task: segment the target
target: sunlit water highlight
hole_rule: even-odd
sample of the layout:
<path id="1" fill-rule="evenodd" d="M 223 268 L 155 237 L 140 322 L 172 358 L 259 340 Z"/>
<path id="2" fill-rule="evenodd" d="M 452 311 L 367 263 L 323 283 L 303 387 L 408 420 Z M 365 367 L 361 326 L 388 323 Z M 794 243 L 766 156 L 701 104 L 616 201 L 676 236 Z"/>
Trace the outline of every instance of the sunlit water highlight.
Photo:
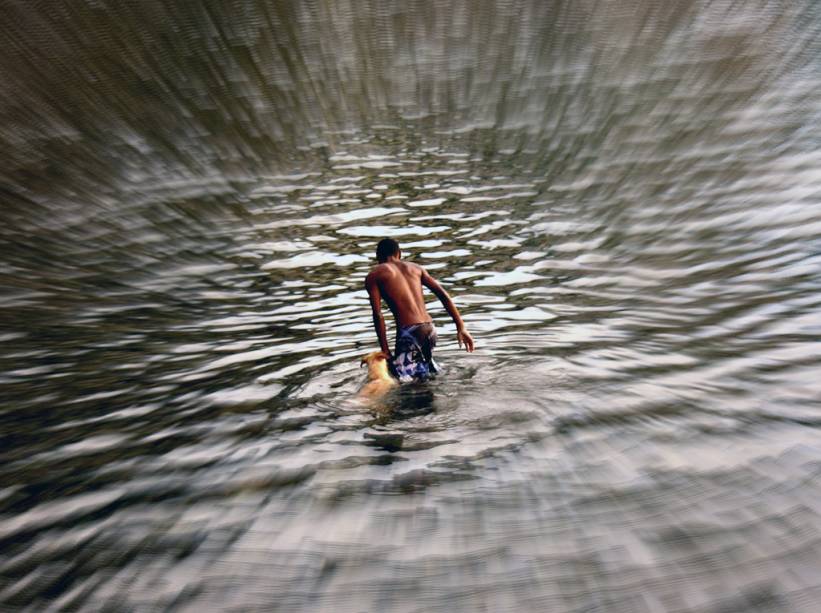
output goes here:
<path id="1" fill-rule="evenodd" d="M 324 2 L 197 9 L 147 2 L 141 11 L 91 1 L 59 11 L 13 4 L 5 7 L 1 138 L 4 146 L 1 321 L 0 603 L 9 609 L 372 611 L 817 611 L 821 603 L 821 405 L 821 236 L 817 8 L 705 3 L 499 3 L 493 6 L 376 3 L 369 8 Z M 444 374 L 429 384 L 404 387 L 371 407 L 353 401 L 364 379 L 357 360 L 376 345 L 363 283 L 379 237 L 397 237 L 407 258 L 423 265 L 454 295 L 477 342 L 477 353 L 461 354 L 443 308 L 432 304 Z"/>

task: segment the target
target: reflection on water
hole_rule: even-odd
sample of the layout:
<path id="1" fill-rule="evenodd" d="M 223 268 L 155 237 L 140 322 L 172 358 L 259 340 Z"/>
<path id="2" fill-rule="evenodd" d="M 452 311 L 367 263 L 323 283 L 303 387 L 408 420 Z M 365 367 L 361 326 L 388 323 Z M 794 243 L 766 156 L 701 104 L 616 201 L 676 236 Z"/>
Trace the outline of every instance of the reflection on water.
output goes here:
<path id="1" fill-rule="evenodd" d="M 53 6 L 7 3 L 2 18 L 0 128 L 3 223 L 0 227 L 0 371 L 5 401 L 0 409 L 0 604 L 11 609 L 211 610 L 816 611 L 821 604 L 821 455 L 817 438 L 821 415 L 821 234 L 818 75 L 820 14 L 814 4 L 601 2 L 395 3 L 116 3 L 100 1 Z M 376 346 L 363 281 L 378 239 L 396 236 L 408 258 L 426 266 L 454 295 L 477 342 L 476 354 L 460 353 L 444 310 L 434 305 L 443 375 L 428 384 L 403 387 L 372 408 L 351 402 L 364 379 L 357 360 Z"/>

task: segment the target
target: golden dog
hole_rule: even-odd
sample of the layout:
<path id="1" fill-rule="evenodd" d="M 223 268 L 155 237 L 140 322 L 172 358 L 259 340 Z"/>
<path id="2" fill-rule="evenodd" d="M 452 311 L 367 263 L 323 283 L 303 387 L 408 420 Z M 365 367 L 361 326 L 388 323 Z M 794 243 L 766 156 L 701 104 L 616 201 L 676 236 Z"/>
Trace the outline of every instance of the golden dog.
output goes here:
<path id="1" fill-rule="evenodd" d="M 366 355 L 362 358 L 360 366 L 368 365 L 368 381 L 360 391 L 358 397 L 362 400 L 374 400 L 384 395 L 398 385 L 398 381 L 389 374 L 387 361 L 388 357 L 383 351 L 376 351 Z"/>

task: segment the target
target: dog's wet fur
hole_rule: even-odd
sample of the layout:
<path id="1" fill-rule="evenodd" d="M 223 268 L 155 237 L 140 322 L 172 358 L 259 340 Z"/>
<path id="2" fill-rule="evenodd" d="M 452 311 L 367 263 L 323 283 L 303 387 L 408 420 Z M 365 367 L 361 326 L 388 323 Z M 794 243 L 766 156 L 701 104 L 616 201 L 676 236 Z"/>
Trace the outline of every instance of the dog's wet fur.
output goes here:
<path id="1" fill-rule="evenodd" d="M 358 394 L 359 399 L 365 401 L 374 400 L 382 397 L 394 388 L 398 386 L 398 381 L 389 373 L 388 366 L 388 357 L 383 351 L 374 351 L 364 356 L 361 360 L 360 366 L 368 365 L 368 380 Z"/>

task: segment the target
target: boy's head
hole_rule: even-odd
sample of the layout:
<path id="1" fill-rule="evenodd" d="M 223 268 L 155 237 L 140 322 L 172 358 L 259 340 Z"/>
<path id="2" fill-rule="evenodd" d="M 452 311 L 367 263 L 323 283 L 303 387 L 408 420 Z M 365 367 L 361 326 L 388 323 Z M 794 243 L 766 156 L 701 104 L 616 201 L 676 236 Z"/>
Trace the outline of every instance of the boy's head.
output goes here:
<path id="1" fill-rule="evenodd" d="M 394 240 L 389 238 L 385 238 L 380 240 L 377 246 L 376 255 L 378 262 L 383 263 L 387 261 L 390 256 L 400 256 L 400 249 L 399 244 Z"/>

